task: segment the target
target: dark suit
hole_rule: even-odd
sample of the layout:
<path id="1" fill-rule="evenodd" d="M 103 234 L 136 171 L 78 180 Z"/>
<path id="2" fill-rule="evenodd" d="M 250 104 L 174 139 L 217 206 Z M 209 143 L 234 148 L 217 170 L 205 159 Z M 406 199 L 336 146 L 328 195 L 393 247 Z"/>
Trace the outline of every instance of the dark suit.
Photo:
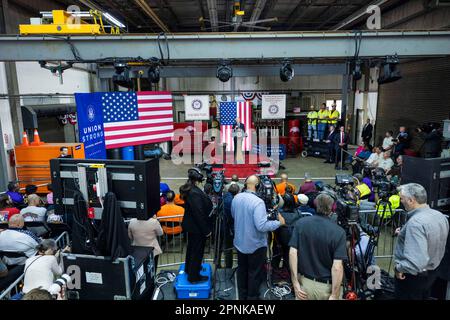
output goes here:
<path id="1" fill-rule="evenodd" d="M 245 134 L 245 127 L 243 123 L 239 123 L 239 127 L 236 122 L 233 125 L 233 131 L 240 128 Z M 237 142 L 237 137 L 234 137 L 233 139 L 234 145 L 233 150 L 234 148 L 234 159 L 236 159 L 236 155 L 237 149 L 236 150 Z"/>
<path id="2" fill-rule="evenodd" d="M 334 143 L 336 150 L 336 168 L 341 161 L 342 159 L 342 166 L 344 166 L 345 160 L 345 155 L 343 152 L 341 160 L 341 150 L 342 149 L 346 151 L 348 150 L 349 136 L 345 131 L 341 140 L 341 132 L 339 131 L 334 137 Z M 344 143 L 344 146 L 340 147 L 339 143 Z"/>
<path id="3" fill-rule="evenodd" d="M 330 142 L 328 144 L 328 156 L 327 160 L 332 163 L 334 163 L 336 158 L 334 138 L 336 134 L 336 130 L 334 130 L 331 134 L 329 131 L 325 137 L 325 140 L 330 140 Z"/>
<path id="4" fill-rule="evenodd" d="M 365 143 L 369 144 L 372 137 L 373 129 L 373 125 L 369 123 L 369 124 L 366 123 L 363 128 L 361 137 Z"/>
<path id="5" fill-rule="evenodd" d="M 185 212 L 182 224 L 183 231 L 187 232 L 188 238 L 185 266 L 185 271 L 188 275 L 188 280 L 192 282 L 199 280 L 203 255 L 207 237 L 206 236 L 212 232 L 213 222 L 209 215 L 212 210 L 212 202 L 204 192 L 197 187 L 193 187 L 189 193 L 185 200 Z"/>

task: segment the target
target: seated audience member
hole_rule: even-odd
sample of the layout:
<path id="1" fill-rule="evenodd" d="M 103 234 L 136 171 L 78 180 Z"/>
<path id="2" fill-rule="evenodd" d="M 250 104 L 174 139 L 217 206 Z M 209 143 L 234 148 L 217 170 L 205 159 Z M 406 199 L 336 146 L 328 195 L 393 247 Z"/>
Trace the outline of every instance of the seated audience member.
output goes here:
<path id="1" fill-rule="evenodd" d="M 309 199 L 305 194 L 299 194 L 298 196 L 298 200 L 300 205 L 298 208 L 299 211 L 303 213 L 308 213 L 312 215 L 316 214 L 316 212 L 314 208 L 312 208 L 308 205 Z"/>
<path id="2" fill-rule="evenodd" d="M 284 193 L 284 195 L 283 195 L 280 194 L 279 197 L 283 198 L 284 196 L 285 195 L 288 194 L 292 195 L 294 198 L 295 203 L 297 206 L 298 202 L 298 198 L 296 194 L 294 194 L 294 188 L 293 190 L 292 185 L 287 185 Z"/>
<path id="3" fill-rule="evenodd" d="M 169 188 L 168 184 L 161 182 L 160 183 L 160 192 L 161 194 L 165 194 L 170 190 L 170 186 Z"/>
<path id="4" fill-rule="evenodd" d="M 12 201 L 11 203 L 9 196 L 6 194 L 2 194 L 4 195 L 0 195 L 0 214 L 2 214 L 4 218 L 6 214 L 8 220 L 13 216 L 20 213 L 20 210 L 12 206 Z"/>
<path id="5" fill-rule="evenodd" d="M 402 155 L 399 155 L 396 159 L 396 163 L 387 173 L 388 177 L 391 178 L 396 176 L 400 180 L 401 178 L 403 162 L 403 158 Z"/>
<path id="6" fill-rule="evenodd" d="M 373 202 L 375 201 L 375 195 L 372 182 L 372 173 L 370 168 L 365 168 L 363 171 L 363 177 L 362 182 L 366 184 L 370 189 L 371 190 L 371 194 L 369 197 L 368 201 Z"/>
<path id="7" fill-rule="evenodd" d="M 165 234 L 172 235 L 179 235 L 182 231 L 181 222 L 182 222 L 185 210 L 183 207 L 179 206 L 174 203 L 175 195 L 174 191 L 170 190 L 166 193 L 167 200 L 167 204 L 161 207 L 161 209 L 157 212 L 157 216 L 159 220 L 162 225 L 162 228 Z M 168 217 L 170 216 L 173 218 L 161 219 L 164 217 Z M 179 217 L 173 217 L 177 215 Z"/>
<path id="8" fill-rule="evenodd" d="M 351 157 L 352 163 L 353 174 L 362 172 L 361 171 L 365 160 L 366 160 L 370 157 L 372 153 L 369 149 L 369 146 L 366 144 L 364 144 L 363 150 L 358 153 L 356 156 L 356 152 L 354 157 Z"/>
<path id="9" fill-rule="evenodd" d="M 393 138 L 393 131 L 387 131 L 384 140 L 383 138 L 382 149 L 383 152 L 388 151 L 392 149 L 394 145 Z"/>
<path id="10" fill-rule="evenodd" d="M 1 259 L 0 260 L 0 278 L 6 277 L 8 274 L 8 269 L 6 265 L 5 265 Z"/>
<path id="11" fill-rule="evenodd" d="M 55 300 L 53 297 L 48 291 L 43 289 L 36 288 L 31 290 L 26 294 L 25 294 L 21 300 L 37 300 L 41 301 L 48 300 Z"/>
<path id="12" fill-rule="evenodd" d="M 19 192 L 20 190 L 19 184 L 16 182 L 9 182 L 8 186 L 8 190 L 6 194 L 8 195 L 12 202 L 15 206 L 19 205 L 24 205 L 24 199 L 23 195 Z"/>
<path id="13" fill-rule="evenodd" d="M 316 192 L 317 190 L 315 183 L 310 178 L 306 178 L 304 183 L 299 189 L 299 194 L 303 194 L 307 195 L 307 194 Z"/>
<path id="14" fill-rule="evenodd" d="M 375 146 L 377 147 L 374 147 L 370 156 L 369 157 L 365 162 L 365 163 L 371 167 L 375 167 L 378 165 L 378 161 L 382 158 L 382 153 L 381 149 L 383 149 L 379 146 Z"/>
<path id="15" fill-rule="evenodd" d="M 354 174 L 353 178 L 355 182 L 355 188 L 358 192 L 358 196 L 359 200 L 369 200 L 369 199 L 372 194 L 372 190 L 364 181 L 363 175 L 361 174 Z"/>
<path id="16" fill-rule="evenodd" d="M 344 230 L 330 219 L 334 202 L 333 198 L 326 194 L 320 194 L 316 199 L 317 214 L 313 216 L 298 220 L 295 225 L 292 236 L 289 243 L 290 249 L 289 255 L 291 278 L 296 299 L 305 300 L 337 300 L 342 298 L 342 281 L 344 273 L 343 261 L 347 260 L 346 241 L 346 234 Z"/>
<path id="17" fill-rule="evenodd" d="M 174 203 L 175 204 L 179 206 L 185 207 L 184 206 L 185 203 L 184 200 L 182 200 L 180 194 L 176 194 L 175 196 Z"/>
<path id="18" fill-rule="evenodd" d="M 41 200 L 38 195 L 34 194 L 30 194 L 27 198 L 28 202 L 28 206 L 26 208 L 22 209 L 20 213 L 23 217 L 26 222 L 31 221 L 45 221 L 46 212 L 47 212 L 46 208 L 42 207 L 40 207 Z"/>
<path id="19" fill-rule="evenodd" d="M 45 239 L 36 247 L 37 253 L 36 255 L 27 259 L 25 264 L 24 273 L 24 285 L 22 291 L 25 294 L 34 289 L 41 288 L 39 289 L 49 290 L 53 283 L 55 278 L 59 277 L 64 272 L 58 262 L 56 255 L 60 256 L 57 252 L 57 245 L 55 239 Z"/>
<path id="20" fill-rule="evenodd" d="M 392 159 L 391 158 L 391 153 L 389 152 L 384 152 L 382 157 L 378 162 L 378 168 L 382 168 L 387 173 L 394 165 L 394 163 Z"/>
<path id="21" fill-rule="evenodd" d="M 241 190 L 237 184 L 231 184 L 226 192 L 223 197 L 224 217 L 222 232 L 224 235 L 224 244 L 225 268 L 232 268 L 233 264 L 233 253 L 234 223 L 233 218 L 231 214 L 231 205 L 234 198 Z"/>
<path id="22" fill-rule="evenodd" d="M 230 183 L 227 183 L 224 188 L 224 192 L 227 192 L 228 188 L 232 185 L 234 184 L 238 185 L 239 189 L 239 193 L 244 188 L 244 184 L 241 183 L 238 176 L 239 175 L 233 174 L 231 178 L 231 179 Z"/>
<path id="23" fill-rule="evenodd" d="M 28 184 L 30 185 L 26 185 L 25 189 L 25 193 L 27 197 L 32 194 L 36 194 L 38 188 L 37 186 L 33 184 Z"/>
<path id="24" fill-rule="evenodd" d="M 24 229 L 24 218 L 20 215 L 14 215 L 9 221 L 9 229 L 0 232 L 0 251 L 10 252 L 13 253 L 24 254 L 24 257 L 14 257 L 14 258 L 5 256 L 4 261 L 8 266 L 17 265 L 23 265 L 28 257 L 31 257 L 35 255 L 37 246 L 40 242 L 40 239 L 37 237 L 30 231 Z"/>
<path id="25" fill-rule="evenodd" d="M 154 253 L 155 271 L 158 264 L 158 257 L 162 252 L 161 248 L 158 241 L 158 236 L 163 236 L 163 230 L 155 215 L 147 220 L 139 220 L 135 218 L 131 219 L 128 228 L 128 234 L 133 246 L 154 247 L 153 255 Z"/>
<path id="26" fill-rule="evenodd" d="M 288 182 L 288 176 L 286 173 L 282 173 L 280 176 L 281 180 L 279 184 L 276 185 L 276 189 L 277 193 L 283 196 L 285 194 L 286 190 L 286 189 L 289 185 L 292 189 L 292 192 L 295 192 L 295 186 L 292 184 Z"/>
<path id="27" fill-rule="evenodd" d="M 52 186 L 53 185 L 49 184 L 47 186 L 48 191 L 50 191 L 47 195 L 47 205 L 50 206 L 54 205 L 53 198 L 53 191 Z"/>
<path id="28" fill-rule="evenodd" d="M 394 141 L 393 153 L 396 158 L 398 155 L 402 155 L 404 154 L 404 150 L 408 147 L 408 134 L 406 130 L 406 127 L 402 126 L 399 129 L 399 133 Z"/>

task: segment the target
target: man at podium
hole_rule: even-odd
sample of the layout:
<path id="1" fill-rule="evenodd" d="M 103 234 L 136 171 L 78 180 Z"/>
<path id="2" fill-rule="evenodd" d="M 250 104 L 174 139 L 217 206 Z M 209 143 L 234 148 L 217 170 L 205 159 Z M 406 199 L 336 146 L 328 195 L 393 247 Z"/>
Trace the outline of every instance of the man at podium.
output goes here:
<path id="1" fill-rule="evenodd" d="M 233 125 L 232 129 L 232 133 L 234 145 L 234 156 L 235 162 L 243 162 L 242 148 L 242 144 L 243 138 L 245 138 L 246 137 L 245 128 L 244 124 L 240 122 L 240 118 L 238 117 L 237 117 L 235 122 Z"/>

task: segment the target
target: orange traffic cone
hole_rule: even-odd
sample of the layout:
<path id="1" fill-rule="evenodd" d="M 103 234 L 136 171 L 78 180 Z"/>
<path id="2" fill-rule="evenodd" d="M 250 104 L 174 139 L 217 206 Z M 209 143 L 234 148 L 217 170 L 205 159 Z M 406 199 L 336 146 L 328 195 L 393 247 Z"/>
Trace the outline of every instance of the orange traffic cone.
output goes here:
<path id="1" fill-rule="evenodd" d="M 34 129 L 34 139 L 32 143 L 30 144 L 34 146 L 40 145 L 44 144 L 43 143 L 40 139 L 37 129 Z"/>
<path id="2" fill-rule="evenodd" d="M 24 131 L 23 134 L 22 142 L 22 146 L 29 146 L 29 141 L 28 136 L 26 131 Z"/>

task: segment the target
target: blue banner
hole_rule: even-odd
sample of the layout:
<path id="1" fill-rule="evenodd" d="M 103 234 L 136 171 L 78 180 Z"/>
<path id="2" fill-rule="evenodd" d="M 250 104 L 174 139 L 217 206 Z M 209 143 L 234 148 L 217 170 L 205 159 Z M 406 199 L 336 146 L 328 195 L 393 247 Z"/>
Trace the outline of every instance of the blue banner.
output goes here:
<path id="1" fill-rule="evenodd" d="M 77 113 L 80 142 L 84 143 L 85 153 L 86 159 L 107 159 L 106 149 L 105 145 L 103 125 L 102 100 L 103 93 L 76 93 L 75 97 L 77 108 Z"/>

